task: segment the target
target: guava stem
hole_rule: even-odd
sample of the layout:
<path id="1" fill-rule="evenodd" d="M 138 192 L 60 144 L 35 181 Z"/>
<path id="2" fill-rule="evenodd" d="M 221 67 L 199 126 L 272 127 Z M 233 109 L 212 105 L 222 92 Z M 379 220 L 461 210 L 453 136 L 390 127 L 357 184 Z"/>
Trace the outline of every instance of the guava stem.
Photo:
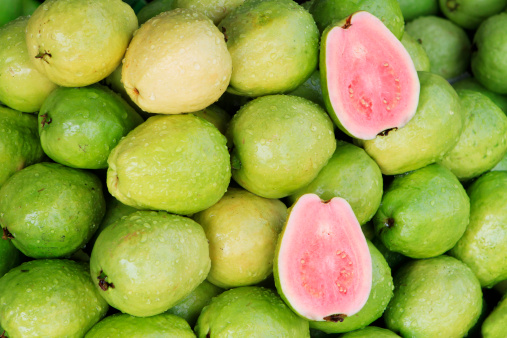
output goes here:
<path id="1" fill-rule="evenodd" d="M 388 228 L 390 228 L 394 226 L 395 220 L 392 218 L 387 218 L 385 221 L 384 225 Z"/>
<path id="2" fill-rule="evenodd" d="M 41 121 L 41 126 L 44 127 L 46 125 L 51 123 L 52 121 L 52 120 L 49 116 L 48 118 L 48 114 L 44 114 L 42 115 L 41 116 L 42 120 Z"/>
<path id="3" fill-rule="evenodd" d="M 347 17 L 345 24 L 341 27 L 344 29 L 349 29 L 347 28 L 351 27 L 352 24 L 351 23 L 352 15 L 348 16 L 350 17 Z"/>
<path id="4" fill-rule="evenodd" d="M 3 228 L 3 234 L 2 238 L 3 240 L 14 239 L 14 237 L 7 228 Z"/>
<path id="5" fill-rule="evenodd" d="M 332 315 L 324 317 L 323 319 L 326 321 L 335 322 L 343 322 L 347 315 L 343 314 L 332 314 Z"/>
<path id="6" fill-rule="evenodd" d="M 5 334 L 6 331 L 4 330 L 0 336 L 0 338 L 8 338 Z"/>
<path id="7" fill-rule="evenodd" d="M 107 291 L 109 287 L 113 288 L 115 287 L 113 283 L 106 282 L 107 276 L 103 271 L 104 270 L 100 270 L 99 276 L 97 278 L 99 281 L 98 285 L 103 291 Z"/>

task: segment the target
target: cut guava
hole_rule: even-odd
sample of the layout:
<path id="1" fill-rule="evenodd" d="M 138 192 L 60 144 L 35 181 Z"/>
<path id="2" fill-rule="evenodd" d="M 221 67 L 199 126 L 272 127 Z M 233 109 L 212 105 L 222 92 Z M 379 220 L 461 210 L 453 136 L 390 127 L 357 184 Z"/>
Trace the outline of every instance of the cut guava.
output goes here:
<path id="1" fill-rule="evenodd" d="M 364 306 L 369 296 L 372 285 L 372 263 L 369 248 L 358 221 L 346 199 L 336 197 L 324 203 L 316 194 L 305 194 L 299 198 L 290 210 L 287 222 L 278 241 L 275 257 L 274 270 L 276 288 L 286 303 L 299 315 L 314 321 L 343 321 L 344 318 L 355 314 Z"/>
<path id="2" fill-rule="evenodd" d="M 341 21 L 326 28 L 322 36 L 320 58 L 321 84 L 325 103 L 328 111 L 335 124 L 347 134 L 360 139 L 372 139 L 384 131 L 404 126 L 415 114 L 419 98 L 420 85 L 414 63 L 403 45 L 377 17 L 365 11 L 359 11 Z"/>

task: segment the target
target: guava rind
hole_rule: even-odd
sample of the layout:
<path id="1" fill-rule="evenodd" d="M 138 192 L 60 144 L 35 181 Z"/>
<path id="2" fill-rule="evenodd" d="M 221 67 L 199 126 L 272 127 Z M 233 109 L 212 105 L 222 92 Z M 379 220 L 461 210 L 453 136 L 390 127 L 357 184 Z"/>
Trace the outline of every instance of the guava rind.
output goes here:
<path id="1" fill-rule="evenodd" d="M 493 310 L 484 321 L 481 329 L 482 337 L 487 338 L 491 338 L 502 337 L 507 335 L 507 328 L 505 324 L 507 321 L 507 296 L 503 296 L 502 298 Z"/>
<path id="2" fill-rule="evenodd" d="M 429 72 L 431 68 L 430 63 L 429 57 L 420 43 L 409 34 L 410 33 L 405 32 L 402 37 L 401 42 L 409 54 L 412 60 L 417 71 L 424 71 Z"/>
<path id="3" fill-rule="evenodd" d="M 473 30 L 477 29 L 482 22 L 489 17 L 498 13 L 505 9 L 507 2 L 504 0 L 481 0 L 480 2 L 467 0 L 439 0 L 439 6 L 443 14 L 450 20 L 461 27 L 466 29 Z"/>

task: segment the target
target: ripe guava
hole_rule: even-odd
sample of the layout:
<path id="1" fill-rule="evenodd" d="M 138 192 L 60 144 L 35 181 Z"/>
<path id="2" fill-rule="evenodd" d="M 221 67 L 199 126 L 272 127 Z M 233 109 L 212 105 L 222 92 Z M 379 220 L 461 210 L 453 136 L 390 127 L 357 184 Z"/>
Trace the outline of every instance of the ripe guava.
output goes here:
<path id="1" fill-rule="evenodd" d="M 462 89 L 466 89 L 476 91 L 481 93 L 485 95 L 493 101 L 503 112 L 507 112 L 507 96 L 496 93 L 486 88 L 481 84 L 473 77 L 468 77 L 461 80 L 455 82 L 451 85 L 457 90 Z"/>
<path id="2" fill-rule="evenodd" d="M 367 243 L 360 226 L 348 202 L 340 197 L 335 197 L 325 203 L 316 194 L 305 194 L 299 198 L 289 210 L 289 215 L 278 241 L 276 249 L 273 272 L 278 293 L 294 312 L 309 320 L 339 322 L 359 312 L 368 300 L 372 285 L 372 259 Z"/>
<path id="3" fill-rule="evenodd" d="M 0 278 L 6 273 L 13 268 L 19 265 L 24 261 L 25 257 L 12 243 L 9 239 L 7 233 L 3 233 L 0 239 Z"/>
<path id="4" fill-rule="evenodd" d="M 347 134 L 359 139 L 374 139 L 377 135 L 392 129 L 400 128 L 409 122 L 416 112 L 419 98 L 420 84 L 414 64 L 409 54 L 402 44 L 376 16 L 361 10 L 340 21 L 329 25 L 322 34 L 320 54 L 320 70 L 322 91 L 327 110 L 336 125 Z"/>
<path id="5" fill-rule="evenodd" d="M 105 316 L 109 306 L 94 287 L 86 264 L 63 259 L 47 260 L 43 259 L 26 262 L 15 268 L 0 278 L 0 324 L 8 337 L 64 337 L 81 338 L 96 323 Z"/>
<path id="6" fill-rule="evenodd" d="M 203 13 L 213 21 L 215 25 L 218 25 L 229 13 L 242 4 L 246 0 L 174 0 L 174 8 L 187 8 L 199 11 Z"/>
<path id="7" fill-rule="evenodd" d="M 304 82 L 316 68 L 318 61 L 319 31 L 312 16 L 302 7 L 292 0 L 246 0 L 243 4 L 230 12 L 220 23 L 218 27 L 224 34 L 232 60 L 232 74 L 228 91 L 234 94 L 255 97 L 270 94 L 286 93 L 293 90 Z"/>
<path id="8" fill-rule="evenodd" d="M 191 219 L 161 211 L 138 211 L 120 219 L 104 229 L 98 237 L 91 253 L 90 268 L 92 279 L 97 289 L 110 305 L 125 313 L 140 317 L 152 316 L 166 311 L 184 298 L 205 279 L 210 269 L 209 246 L 204 232 L 201 226 Z"/>
<path id="9" fill-rule="evenodd" d="M 274 291 L 261 287 L 240 287 L 229 290 L 213 298 L 210 304 L 203 309 L 198 319 L 195 331 L 198 338 L 213 337 L 247 337 L 256 338 L 273 337 L 310 338 L 308 321 L 298 316 L 291 311 Z"/>
<path id="10" fill-rule="evenodd" d="M 287 207 L 280 201 L 276 199 L 268 199 L 253 194 L 245 190 L 236 188 L 230 188 L 216 204 L 209 208 L 194 215 L 193 219 L 203 227 L 209 242 L 211 263 L 211 269 L 207 277 L 208 281 L 220 287 L 225 288 L 253 285 L 265 280 L 273 272 L 273 259 L 278 236 L 287 217 Z"/>
<path id="11" fill-rule="evenodd" d="M 430 61 L 428 56 L 421 44 L 421 43 L 412 37 L 409 33 L 405 32 L 401 40 L 401 42 L 409 54 L 411 58 L 414 63 L 415 69 L 418 71 L 425 71 L 430 72 Z"/>
<path id="12" fill-rule="evenodd" d="M 137 18 L 132 8 L 121 0 L 46 0 L 42 5 L 38 7 L 30 18 L 26 30 L 26 41 L 29 55 L 36 68 L 53 82 L 59 85 L 69 87 L 86 86 L 97 82 L 105 78 L 120 64 L 134 31 L 138 28 Z"/>
<path id="13" fill-rule="evenodd" d="M 354 331 L 341 335 L 340 338 L 392 338 L 401 337 L 393 332 L 387 329 L 374 326 L 367 326 L 367 327 Z"/>
<path id="14" fill-rule="evenodd" d="M 0 189 L 0 223 L 5 230 L 9 232 L 14 245 L 27 256 L 35 258 L 52 258 L 67 257 L 84 246 L 96 230 L 105 212 L 105 201 L 102 190 L 102 183 L 93 173 L 78 169 L 70 168 L 57 163 L 43 162 L 27 167 L 11 176 Z"/>
<path id="15" fill-rule="evenodd" d="M 201 13 L 193 10 L 177 8 L 160 14 L 150 19 L 139 28 L 131 42 L 125 56 L 122 68 L 122 81 L 128 94 L 141 109 L 151 113 L 174 114 L 193 112 L 203 109 L 215 102 L 224 92 L 228 86 L 232 70 L 231 58 L 222 34 L 208 17 Z"/>
<path id="16" fill-rule="evenodd" d="M 411 21 L 421 16 L 438 15 L 440 11 L 438 0 L 398 0 L 405 22 Z"/>
<path id="17" fill-rule="evenodd" d="M 439 6 L 443 14 L 449 19 L 461 27 L 466 29 L 473 30 L 477 29 L 484 20 L 491 16 L 499 13 L 504 10 L 507 5 L 507 0 L 483 0 L 479 1 L 475 0 L 439 0 Z"/>
<path id="18" fill-rule="evenodd" d="M 483 323 L 481 331 L 482 337 L 487 338 L 492 338 L 503 337 L 507 336 L 507 326 L 505 325 L 507 322 L 507 296 L 503 296 L 503 297 L 496 306 L 493 310 L 488 316 Z"/>

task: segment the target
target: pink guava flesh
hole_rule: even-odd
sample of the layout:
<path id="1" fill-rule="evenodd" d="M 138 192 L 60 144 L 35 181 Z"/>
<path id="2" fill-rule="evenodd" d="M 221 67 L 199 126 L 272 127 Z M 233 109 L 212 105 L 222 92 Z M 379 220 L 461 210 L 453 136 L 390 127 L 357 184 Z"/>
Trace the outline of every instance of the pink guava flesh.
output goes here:
<path id="1" fill-rule="evenodd" d="M 325 59 L 326 83 L 329 101 L 332 107 L 332 111 L 346 132 L 359 139 L 372 139 L 384 131 L 404 126 L 415 114 L 419 98 L 420 85 L 415 67 L 410 56 L 401 43 L 379 19 L 367 12 L 358 12 L 347 18 L 344 25 L 338 25 L 330 29 L 325 37 Z"/>
<path id="2" fill-rule="evenodd" d="M 282 236 L 277 258 L 278 281 L 281 293 L 292 308 L 301 315 L 311 320 L 320 321 L 327 320 L 336 321 L 356 313 L 363 307 L 369 297 L 372 281 L 372 263 L 367 243 L 356 217 L 347 201 L 336 197 L 325 203 L 316 194 L 306 194 L 299 198 L 292 208 Z"/>

